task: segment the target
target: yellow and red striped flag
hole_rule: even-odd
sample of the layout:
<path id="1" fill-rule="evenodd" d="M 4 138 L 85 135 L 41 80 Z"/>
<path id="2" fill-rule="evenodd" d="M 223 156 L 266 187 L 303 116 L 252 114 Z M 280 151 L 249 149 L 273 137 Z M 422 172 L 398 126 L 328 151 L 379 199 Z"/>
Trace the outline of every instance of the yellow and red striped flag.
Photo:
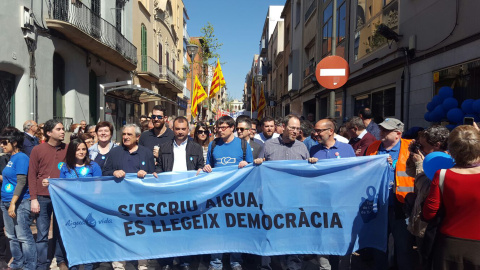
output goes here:
<path id="1" fill-rule="evenodd" d="M 215 93 L 216 93 L 226 84 L 220 64 L 218 59 L 217 58 L 217 63 L 212 81 L 210 89 L 210 93 L 209 98 L 211 99 L 215 97 Z"/>
<path id="2" fill-rule="evenodd" d="M 194 118 L 198 115 L 198 106 L 203 100 L 207 98 L 207 95 L 197 76 L 195 76 L 195 81 L 194 85 L 193 98 L 192 102 L 191 113 Z"/>
<path id="3" fill-rule="evenodd" d="M 252 101 L 251 102 L 251 109 L 252 113 L 257 110 L 257 106 L 256 91 L 254 84 L 254 81 L 252 77 L 251 97 Z"/>
<path id="4" fill-rule="evenodd" d="M 260 93 L 260 95 L 258 107 L 258 112 L 257 119 L 261 120 L 262 116 L 263 118 L 263 113 L 266 106 L 266 101 L 264 93 L 263 86 L 262 87 Z"/>

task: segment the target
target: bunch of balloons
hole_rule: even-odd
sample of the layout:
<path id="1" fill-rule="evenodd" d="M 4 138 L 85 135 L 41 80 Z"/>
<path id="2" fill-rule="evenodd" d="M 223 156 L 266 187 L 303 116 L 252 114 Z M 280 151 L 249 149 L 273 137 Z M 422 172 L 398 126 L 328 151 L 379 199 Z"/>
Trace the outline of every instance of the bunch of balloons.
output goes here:
<path id="1" fill-rule="evenodd" d="M 451 125 L 447 125 L 447 128 L 451 129 L 458 125 L 463 123 L 464 117 L 473 117 L 475 122 L 480 122 L 480 99 L 475 100 L 471 99 L 468 99 L 462 102 L 460 108 L 458 107 L 459 103 L 453 96 L 453 89 L 447 86 L 444 86 L 439 89 L 438 95 L 434 96 L 431 101 L 427 104 L 427 108 L 428 112 L 425 113 L 424 118 L 427 122 L 440 122 L 444 119 L 448 119 Z"/>

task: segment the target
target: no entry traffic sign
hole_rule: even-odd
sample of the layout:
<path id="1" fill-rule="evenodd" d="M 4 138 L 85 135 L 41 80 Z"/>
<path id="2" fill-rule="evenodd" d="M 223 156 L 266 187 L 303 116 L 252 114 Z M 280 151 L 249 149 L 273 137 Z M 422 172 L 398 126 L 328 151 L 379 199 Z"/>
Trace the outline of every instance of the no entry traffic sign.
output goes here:
<path id="1" fill-rule="evenodd" d="M 317 65 L 315 74 L 318 82 L 324 87 L 328 89 L 336 89 L 343 86 L 347 82 L 349 75 L 349 68 L 348 64 L 344 58 L 337 56 L 329 56 L 322 59 Z"/>

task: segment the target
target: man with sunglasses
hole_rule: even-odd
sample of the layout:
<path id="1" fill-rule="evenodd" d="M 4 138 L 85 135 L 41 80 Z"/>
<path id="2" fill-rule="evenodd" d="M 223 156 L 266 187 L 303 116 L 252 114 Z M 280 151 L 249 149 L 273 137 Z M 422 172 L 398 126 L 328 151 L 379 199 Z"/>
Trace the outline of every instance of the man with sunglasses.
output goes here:
<path id="1" fill-rule="evenodd" d="M 167 142 L 171 142 L 174 138 L 174 134 L 172 130 L 168 128 L 165 124 L 166 119 L 165 110 L 163 106 L 159 105 L 155 105 L 152 110 L 151 118 L 154 127 L 151 129 L 142 133 L 139 140 L 139 145 L 141 145 L 152 151 L 155 158 L 158 158 L 158 148 L 155 148 L 155 146 L 159 146 Z"/>
<path id="2" fill-rule="evenodd" d="M 263 147 L 263 142 L 262 144 L 258 143 L 252 139 L 251 138 L 252 121 L 249 117 L 245 115 L 240 115 L 242 116 L 237 117 L 236 124 L 236 129 L 238 137 L 238 138 L 246 140 L 249 144 L 251 146 L 253 158 L 255 159 L 258 158 L 259 154 Z"/>

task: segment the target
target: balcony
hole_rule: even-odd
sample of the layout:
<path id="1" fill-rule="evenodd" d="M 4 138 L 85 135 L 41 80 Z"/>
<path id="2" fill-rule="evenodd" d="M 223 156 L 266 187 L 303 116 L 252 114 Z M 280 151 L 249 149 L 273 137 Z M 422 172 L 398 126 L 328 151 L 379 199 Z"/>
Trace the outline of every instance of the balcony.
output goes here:
<path id="1" fill-rule="evenodd" d="M 141 77 L 150 82 L 158 82 L 160 76 L 159 65 L 154 59 L 146 55 L 139 55 L 138 58 L 140 59 L 140 63 L 139 63 L 137 75 Z"/>
<path id="2" fill-rule="evenodd" d="M 160 72 L 159 76 L 159 80 L 160 84 L 164 84 L 166 87 L 171 89 L 176 93 L 182 93 L 183 91 L 184 84 L 182 80 L 168 67 L 160 64 L 159 68 L 159 72 Z"/>
<path id="3" fill-rule="evenodd" d="M 69 1 L 53 1 L 48 10 L 48 18 L 46 19 L 47 27 L 56 30 L 62 34 L 73 43 L 83 48 L 113 64 L 127 71 L 135 70 L 137 62 L 137 48 L 130 42 L 111 24 L 92 11 L 80 1 L 73 3 Z"/>

